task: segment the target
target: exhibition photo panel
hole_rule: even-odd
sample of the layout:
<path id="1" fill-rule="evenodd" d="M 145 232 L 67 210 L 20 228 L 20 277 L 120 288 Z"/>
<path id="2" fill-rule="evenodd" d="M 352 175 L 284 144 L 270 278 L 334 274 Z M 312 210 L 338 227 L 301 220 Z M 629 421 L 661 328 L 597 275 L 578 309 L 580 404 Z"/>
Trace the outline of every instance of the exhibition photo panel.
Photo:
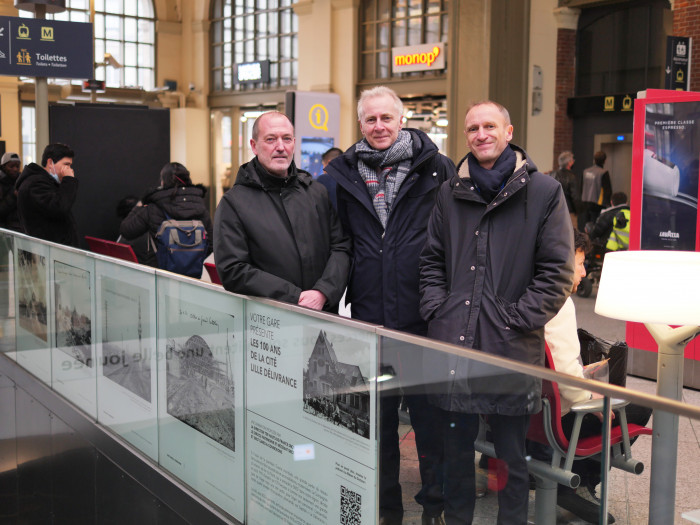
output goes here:
<path id="1" fill-rule="evenodd" d="M 51 329 L 54 343 L 51 354 L 52 387 L 83 410 L 93 418 L 97 419 L 97 401 L 95 347 L 93 334 L 95 314 L 95 296 L 94 292 L 95 260 L 80 251 L 52 246 L 50 253 L 51 270 L 50 293 L 52 306 Z"/>
<path id="2" fill-rule="evenodd" d="M 154 460 L 158 461 L 158 440 L 156 380 L 156 295 L 154 270 L 122 265 L 99 258 L 96 262 L 96 301 L 97 319 L 96 326 L 98 421 L 108 427 Z"/>
<path id="3" fill-rule="evenodd" d="M 337 318 L 327 320 L 248 300 L 246 308 L 247 470 L 247 523 L 295 522 L 314 524 L 341 522 L 351 513 L 354 523 L 376 523 L 375 491 L 376 469 L 376 336 L 373 330 L 346 326 L 337 322 Z"/>
<path id="4" fill-rule="evenodd" d="M 243 323 L 244 301 L 213 286 L 203 287 L 189 282 L 184 278 L 171 278 L 159 273 L 157 277 L 158 303 L 158 364 L 157 368 L 159 463 L 238 520 L 244 521 L 244 458 L 242 432 L 244 425 L 243 357 Z"/>
<path id="5" fill-rule="evenodd" d="M 51 387 L 51 345 L 49 327 L 50 322 L 49 307 L 49 254 L 50 250 L 49 245 L 24 237 L 15 237 L 15 309 L 17 313 L 15 326 L 16 338 L 17 363 L 23 367 L 47 385 Z"/>
<path id="6" fill-rule="evenodd" d="M 15 304 L 15 269 L 14 246 L 14 237 L 8 232 L 0 230 L 0 352 L 12 359 L 16 360 L 16 354 L 15 337 L 16 333 L 15 326 L 16 311 Z"/>

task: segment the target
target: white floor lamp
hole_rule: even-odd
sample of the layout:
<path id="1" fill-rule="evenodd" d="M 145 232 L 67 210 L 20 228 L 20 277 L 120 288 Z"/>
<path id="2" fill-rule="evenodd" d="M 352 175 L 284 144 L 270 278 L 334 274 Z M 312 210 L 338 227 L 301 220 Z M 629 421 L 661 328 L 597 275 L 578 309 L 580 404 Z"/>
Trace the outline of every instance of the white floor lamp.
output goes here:
<path id="1" fill-rule="evenodd" d="M 613 252 L 606 254 L 594 312 L 607 317 L 644 323 L 658 344 L 657 395 L 681 401 L 683 381 L 684 348 L 700 331 L 700 252 L 646 251 Z M 678 432 L 679 416 L 667 412 L 655 411 L 653 421 L 651 477 L 649 512 L 649 525 L 667 525 L 674 522 Z"/>

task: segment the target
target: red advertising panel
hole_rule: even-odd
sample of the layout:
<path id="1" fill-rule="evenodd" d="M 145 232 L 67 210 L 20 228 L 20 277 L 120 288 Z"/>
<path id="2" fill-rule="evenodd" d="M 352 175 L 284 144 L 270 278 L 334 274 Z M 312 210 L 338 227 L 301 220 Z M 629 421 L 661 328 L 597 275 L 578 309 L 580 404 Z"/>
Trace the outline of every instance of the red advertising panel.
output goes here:
<path id="1" fill-rule="evenodd" d="M 632 170 L 630 250 L 659 250 L 700 251 L 700 216 L 698 212 L 700 169 L 699 165 L 700 147 L 700 93 L 659 90 L 648 90 L 645 98 L 637 98 L 635 103 Z M 653 339 L 644 326 L 638 323 L 627 323 L 627 343 L 633 348 L 656 351 L 657 347 Z M 700 343 L 696 340 L 686 346 L 685 354 L 687 358 L 700 360 Z M 664 276 L 649 276 L 650 279 L 658 279 Z"/>

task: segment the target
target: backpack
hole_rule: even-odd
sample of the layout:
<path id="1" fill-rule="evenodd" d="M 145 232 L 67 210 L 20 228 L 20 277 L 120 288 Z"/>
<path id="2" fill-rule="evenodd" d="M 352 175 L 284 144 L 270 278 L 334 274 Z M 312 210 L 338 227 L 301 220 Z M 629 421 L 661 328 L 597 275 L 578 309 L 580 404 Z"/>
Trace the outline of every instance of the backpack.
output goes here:
<path id="1" fill-rule="evenodd" d="M 201 277 L 203 264 L 207 251 L 207 243 L 206 230 L 202 220 L 179 220 L 173 219 L 161 208 L 166 218 L 161 224 L 155 236 L 156 256 L 159 268 L 165 270 L 184 275 L 197 278 Z"/>

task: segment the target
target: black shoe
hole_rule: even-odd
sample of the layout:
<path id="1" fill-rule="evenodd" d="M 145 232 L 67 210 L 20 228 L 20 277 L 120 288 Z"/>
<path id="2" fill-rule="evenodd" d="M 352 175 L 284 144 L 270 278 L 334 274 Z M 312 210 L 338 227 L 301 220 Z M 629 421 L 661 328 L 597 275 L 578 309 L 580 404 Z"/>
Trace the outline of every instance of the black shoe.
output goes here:
<path id="1" fill-rule="evenodd" d="M 581 519 L 591 524 L 597 524 L 599 519 L 600 505 L 586 499 L 577 494 L 573 489 L 562 487 L 560 485 L 557 495 L 557 505 L 567 510 Z M 615 518 L 608 512 L 608 524 L 615 523 Z"/>
<path id="2" fill-rule="evenodd" d="M 421 525 L 445 525 L 445 522 L 441 515 L 434 516 L 430 516 L 423 512 L 422 516 Z"/>

